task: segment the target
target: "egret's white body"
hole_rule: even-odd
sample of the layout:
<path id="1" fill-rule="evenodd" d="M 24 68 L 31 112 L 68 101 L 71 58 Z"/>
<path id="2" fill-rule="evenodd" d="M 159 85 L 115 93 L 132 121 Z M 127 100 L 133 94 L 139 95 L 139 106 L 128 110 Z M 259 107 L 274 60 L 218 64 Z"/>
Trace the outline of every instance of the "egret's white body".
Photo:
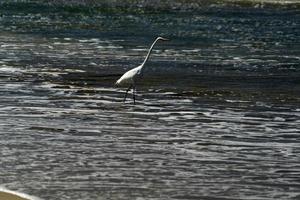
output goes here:
<path id="1" fill-rule="evenodd" d="M 117 80 L 116 84 L 118 85 L 129 84 L 133 84 L 135 80 L 136 77 L 135 76 L 141 73 L 141 70 L 143 65 L 141 65 L 128 71 L 124 74 L 123 74 L 121 78 Z"/>
<path id="2" fill-rule="evenodd" d="M 116 81 L 116 85 L 129 85 L 129 87 L 126 92 L 124 99 L 124 103 L 125 102 L 127 95 L 128 91 L 132 88 L 133 88 L 133 99 L 135 104 L 136 82 L 138 78 L 141 78 L 145 64 L 149 58 L 150 55 L 153 48 L 157 41 L 161 40 L 162 41 L 167 41 L 168 39 L 160 37 L 158 37 L 153 43 L 150 48 L 146 57 L 143 63 L 139 66 L 132 69 L 128 71 L 124 74 Z"/>

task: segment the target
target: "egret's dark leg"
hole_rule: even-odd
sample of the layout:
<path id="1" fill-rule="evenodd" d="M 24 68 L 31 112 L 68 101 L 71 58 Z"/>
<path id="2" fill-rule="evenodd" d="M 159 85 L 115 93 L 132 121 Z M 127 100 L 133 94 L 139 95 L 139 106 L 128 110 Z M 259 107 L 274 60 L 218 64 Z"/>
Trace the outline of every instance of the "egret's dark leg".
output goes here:
<path id="1" fill-rule="evenodd" d="M 133 100 L 135 105 L 135 99 L 136 91 L 136 87 L 137 86 L 133 85 Z"/>
<path id="2" fill-rule="evenodd" d="M 126 94 L 125 94 L 123 102 L 124 101 L 125 103 L 127 95 L 129 91 L 132 87 L 132 86 L 131 84 L 127 90 L 126 89 Z"/>

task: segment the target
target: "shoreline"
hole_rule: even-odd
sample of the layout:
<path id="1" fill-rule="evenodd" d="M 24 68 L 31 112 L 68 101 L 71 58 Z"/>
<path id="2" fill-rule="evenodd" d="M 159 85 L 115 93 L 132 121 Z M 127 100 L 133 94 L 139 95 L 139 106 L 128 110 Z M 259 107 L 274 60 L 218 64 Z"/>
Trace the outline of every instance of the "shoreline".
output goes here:
<path id="1" fill-rule="evenodd" d="M 25 198 L 12 192 L 6 191 L 0 191 L 0 200 L 31 200 L 27 198 Z"/>
<path id="2" fill-rule="evenodd" d="M 0 200 L 40 200 L 42 199 L 29 195 L 27 195 L 27 194 L 16 191 L 14 191 L 1 187 L 0 188 Z"/>

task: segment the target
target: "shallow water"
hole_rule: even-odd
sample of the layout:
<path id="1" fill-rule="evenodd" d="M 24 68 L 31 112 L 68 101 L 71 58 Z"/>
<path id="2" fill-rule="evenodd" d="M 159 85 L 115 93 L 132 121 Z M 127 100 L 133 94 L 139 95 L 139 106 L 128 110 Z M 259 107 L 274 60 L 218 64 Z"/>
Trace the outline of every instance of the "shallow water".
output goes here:
<path id="1" fill-rule="evenodd" d="M 263 9 L 235 10 L 229 8 L 220 10 L 204 10 L 198 13 L 162 14 L 118 14 L 66 15 L 62 13 L 40 13 L 4 12 L 0 19 L 0 94 L 0 137 L 1 151 L 0 184 L 7 188 L 20 191 L 49 200 L 54 199 L 298 199 L 300 195 L 300 134 L 300 65 L 300 22 L 299 12 L 291 10 L 280 11 Z M 148 67 L 144 81 L 138 85 L 137 105 L 133 105 L 130 97 L 126 104 L 122 103 L 125 88 L 115 88 L 114 83 L 122 73 L 141 63 L 151 42 L 158 34 L 173 39 L 169 42 L 157 44 Z"/>

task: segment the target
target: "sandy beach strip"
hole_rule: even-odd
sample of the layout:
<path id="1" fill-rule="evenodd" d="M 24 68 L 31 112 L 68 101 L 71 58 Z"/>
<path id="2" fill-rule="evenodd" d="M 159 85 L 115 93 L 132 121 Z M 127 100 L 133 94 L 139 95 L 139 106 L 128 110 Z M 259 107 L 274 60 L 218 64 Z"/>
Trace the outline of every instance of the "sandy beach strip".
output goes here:
<path id="1" fill-rule="evenodd" d="M 3 192 L 5 191 L 0 191 L 0 200 L 30 200 L 26 198 L 24 198 L 16 194 L 12 193 L 11 193 L 7 191 Z"/>

